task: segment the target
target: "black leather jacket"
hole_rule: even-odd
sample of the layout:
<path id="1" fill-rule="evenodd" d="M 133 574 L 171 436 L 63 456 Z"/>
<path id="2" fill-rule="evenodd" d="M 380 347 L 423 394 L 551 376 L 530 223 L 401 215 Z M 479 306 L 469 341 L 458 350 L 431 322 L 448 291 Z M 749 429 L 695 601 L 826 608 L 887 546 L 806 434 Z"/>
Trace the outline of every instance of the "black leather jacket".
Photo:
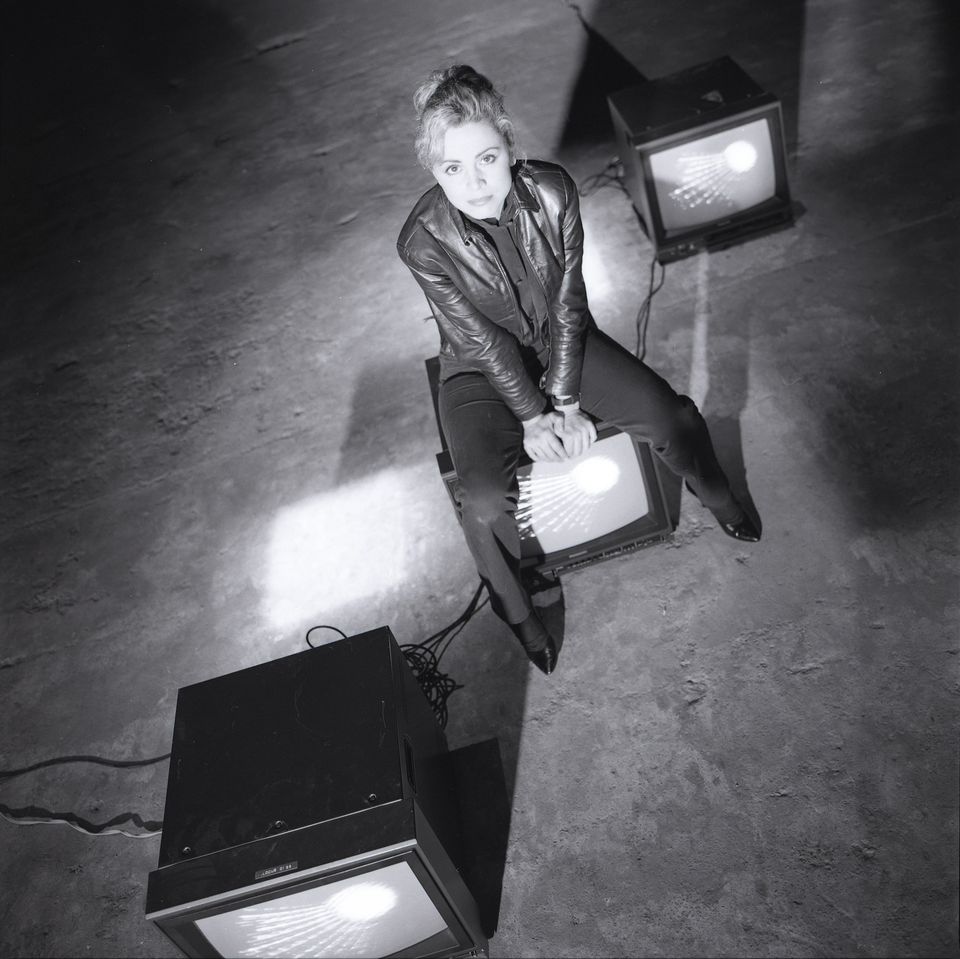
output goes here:
<path id="1" fill-rule="evenodd" d="M 423 195 L 409 215 L 398 237 L 398 253 L 423 289 L 440 331 L 440 380 L 467 371 L 483 372 L 519 419 L 528 419 L 546 410 L 546 399 L 524 364 L 521 347 L 547 348 L 545 393 L 558 397 L 579 393 L 584 332 L 594 322 L 589 312 L 582 272 L 583 233 L 576 184 L 561 166 L 544 161 L 523 161 L 514 171 L 517 234 L 545 291 L 549 314 L 548 329 L 533 330 L 525 323 L 514 291 L 491 241 L 449 202 L 438 184 Z"/>

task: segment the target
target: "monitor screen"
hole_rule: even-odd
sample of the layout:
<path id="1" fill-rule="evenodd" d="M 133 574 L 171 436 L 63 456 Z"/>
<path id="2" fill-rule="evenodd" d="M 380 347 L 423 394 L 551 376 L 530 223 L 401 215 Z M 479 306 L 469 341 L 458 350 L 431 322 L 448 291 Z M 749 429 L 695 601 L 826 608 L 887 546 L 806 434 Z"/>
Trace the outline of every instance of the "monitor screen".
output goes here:
<path id="1" fill-rule="evenodd" d="M 776 196 L 777 185 L 773 142 L 768 121 L 762 117 L 652 152 L 649 161 L 664 230 L 668 233 L 694 227 L 748 210 Z"/>
<path id="2" fill-rule="evenodd" d="M 628 434 L 619 433 L 598 439 L 585 454 L 560 462 L 534 461 L 517 470 L 520 489 L 517 516 L 523 552 L 528 555 L 547 554 L 570 549 L 590 540 L 613 532 L 647 515 L 649 509 L 642 469 L 633 441 Z"/>
<path id="3" fill-rule="evenodd" d="M 441 947 L 456 947 L 459 943 L 408 863 L 403 860 L 369 871 L 196 919 L 197 926 L 220 956 L 238 957 L 382 957 L 406 950 L 434 936 Z"/>

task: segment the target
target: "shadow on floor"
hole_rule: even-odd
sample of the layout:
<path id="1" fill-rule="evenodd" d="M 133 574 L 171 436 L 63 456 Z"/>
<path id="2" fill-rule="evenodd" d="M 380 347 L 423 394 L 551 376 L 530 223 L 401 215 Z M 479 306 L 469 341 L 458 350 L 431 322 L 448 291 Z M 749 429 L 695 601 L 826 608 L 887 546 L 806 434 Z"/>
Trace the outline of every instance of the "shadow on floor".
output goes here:
<path id="1" fill-rule="evenodd" d="M 609 94 L 728 54 L 765 89 L 775 93 L 782 102 L 787 150 L 792 153 L 797 143 L 797 121 L 805 21 L 805 0 L 791 0 L 773 5 L 759 0 L 740 0 L 722 5 L 701 0 L 679 7 L 668 0 L 654 0 L 644 4 L 642 18 L 638 16 L 633 32 L 624 34 L 622 4 L 601 0 L 591 9 L 588 23 L 578 5 L 569 3 L 587 34 L 587 45 L 568 107 L 568 118 L 557 148 L 562 153 L 614 143 L 606 99 Z M 683 40 L 667 46 L 651 46 L 665 22 L 682 29 Z M 607 38 L 617 37 L 616 46 Z M 675 23 L 682 15 L 682 25 Z"/>
<path id="2" fill-rule="evenodd" d="M 148 221 L 151 214 L 166 215 L 181 184 L 193 172 L 158 164 L 132 181 L 123 180 L 119 160 L 157 136 L 180 137 L 190 144 L 196 169 L 219 144 L 188 125 L 200 85 L 183 80 L 214 59 L 238 58 L 250 52 L 249 39 L 219 7 L 205 2 L 146 3 L 135 7 L 120 0 L 106 0 L 84 7 L 42 0 L 3 4 L 0 31 L 5 38 L 2 62 L 2 87 L 17 94 L 3 97 L 4 155 L 0 192 L 9 226 L 44 223 L 47 230 L 25 229 L 9 252 L 15 270 L 42 250 L 44 257 L 63 252 L 61 285 L 70 277 L 70 257 L 76 257 L 76 235 L 104 211 L 130 222 Z M 258 62 L 249 71 L 251 93 L 271 89 L 273 72 Z M 113 251 L 104 244 L 96 249 L 98 271 L 117 270 Z M 82 264 L 87 272 L 95 268 L 89 255 Z"/>
<path id="3" fill-rule="evenodd" d="M 585 146 L 589 147 L 613 140 L 606 97 L 615 91 L 643 83 L 646 78 L 600 33 L 585 20 L 579 8 L 575 4 L 571 4 L 587 36 L 587 43 L 577 79 L 567 109 L 567 119 L 556 150 L 561 154 Z"/>
<path id="4" fill-rule="evenodd" d="M 463 844 L 459 866 L 468 887 L 476 899 L 484 932 L 489 938 L 495 934 L 498 923 L 509 835 L 511 802 L 504 776 L 503 761 L 498 741 L 493 737 L 452 751 L 451 758 L 460 806 Z"/>
<path id="5" fill-rule="evenodd" d="M 749 490 L 746 474 L 747 470 L 743 454 L 741 425 L 738 417 L 724 417 L 708 416 L 707 421 L 719 461 L 728 478 L 735 497 L 760 528 L 762 524 L 760 516 Z"/>
<path id="6" fill-rule="evenodd" d="M 361 479 L 386 468 L 408 466 L 422 459 L 422 439 L 433 430 L 429 386 L 416 363 L 398 361 L 373 363 L 358 371 L 354 381 L 352 398 L 336 478 L 337 486 Z"/>

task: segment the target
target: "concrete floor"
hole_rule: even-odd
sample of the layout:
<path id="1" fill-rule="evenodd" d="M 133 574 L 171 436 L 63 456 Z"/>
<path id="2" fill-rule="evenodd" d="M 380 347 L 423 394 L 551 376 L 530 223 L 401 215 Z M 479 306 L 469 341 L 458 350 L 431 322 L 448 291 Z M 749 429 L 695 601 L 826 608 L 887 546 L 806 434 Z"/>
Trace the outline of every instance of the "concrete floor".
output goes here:
<path id="1" fill-rule="evenodd" d="M 409 207 L 430 182 L 412 159 L 410 91 L 432 66 L 461 59 L 490 74 L 507 93 L 529 154 L 558 158 L 581 182 L 615 153 L 611 130 L 590 96 L 633 70 L 654 78 L 728 53 L 783 102 L 798 223 L 787 231 L 670 265 L 650 318 L 647 361 L 702 404 L 731 475 L 765 521 L 760 545 L 736 544 L 686 495 L 671 542 L 564 575 L 565 646 L 555 675 L 535 673 L 486 607 L 453 643 L 443 665 L 464 687 L 449 700 L 451 746 L 498 738 L 513 811 L 494 956 L 958 956 L 958 903 L 958 341 L 955 51 L 944 4 L 920 0 L 766 3 L 761 0 L 585 0 L 579 7 L 595 38 L 562 0 L 243 2 L 3 3 L 2 543 L 1 766 L 8 769 L 71 753 L 134 759 L 167 752 L 179 687 L 303 650 L 306 628 L 324 622 L 351 634 L 388 624 L 400 642 L 416 642 L 455 619 L 477 583 L 433 460 L 438 444 L 422 363 L 438 344 L 420 292 L 395 255 L 394 239 Z M 0 954 L 7 956 L 178 956 L 177 950 L 143 918 L 146 874 L 156 866 L 159 839 L 85 835 L 59 823 L 27 828 L 0 821 Z M 591 301 L 600 325 L 631 347 L 652 253 L 623 194 L 605 189 L 583 200 Z M 3 783 L 0 802 L 106 819 L 126 811 L 162 819 L 167 765 L 141 767 L 55 766 Z"/>

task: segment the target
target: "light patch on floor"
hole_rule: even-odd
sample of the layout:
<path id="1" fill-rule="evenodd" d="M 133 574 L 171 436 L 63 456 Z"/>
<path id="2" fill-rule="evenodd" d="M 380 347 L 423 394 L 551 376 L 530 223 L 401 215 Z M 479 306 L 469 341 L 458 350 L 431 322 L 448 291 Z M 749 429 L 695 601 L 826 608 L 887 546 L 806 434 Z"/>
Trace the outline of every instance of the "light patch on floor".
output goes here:
<path id="1" fill-rule="evenodd" d="M 709 388 L 708 341 L 710 308 L 709 303 L 709 277 L 708 254 L 702 251 L 698 256 L 697 269 L 697 288 L 689 386 L 687 392 L 699 408 L 703 408 Z"/>
<path id="2" fill-rule="evenodd" d="M 417 495 L 414 467 L 404 470 L 390 469 L 283 509 L 276 518 L 270 539 L 265 614 L 272 626 L 286 630 L 322 613 L 397 586 L 407 578 L 408 558 L 415 542 L 409 510 Z"/>
<path id="3" fill-rule="evenodd" d="M 600 245 L 594 241 L 590 228 L 584 222 L 584 244 L 582 266 L 582 270 L 587 293 L 588 301 L 595 310 L 601 310 L 612 291 L 612 285 L 601 252 Z"/>

